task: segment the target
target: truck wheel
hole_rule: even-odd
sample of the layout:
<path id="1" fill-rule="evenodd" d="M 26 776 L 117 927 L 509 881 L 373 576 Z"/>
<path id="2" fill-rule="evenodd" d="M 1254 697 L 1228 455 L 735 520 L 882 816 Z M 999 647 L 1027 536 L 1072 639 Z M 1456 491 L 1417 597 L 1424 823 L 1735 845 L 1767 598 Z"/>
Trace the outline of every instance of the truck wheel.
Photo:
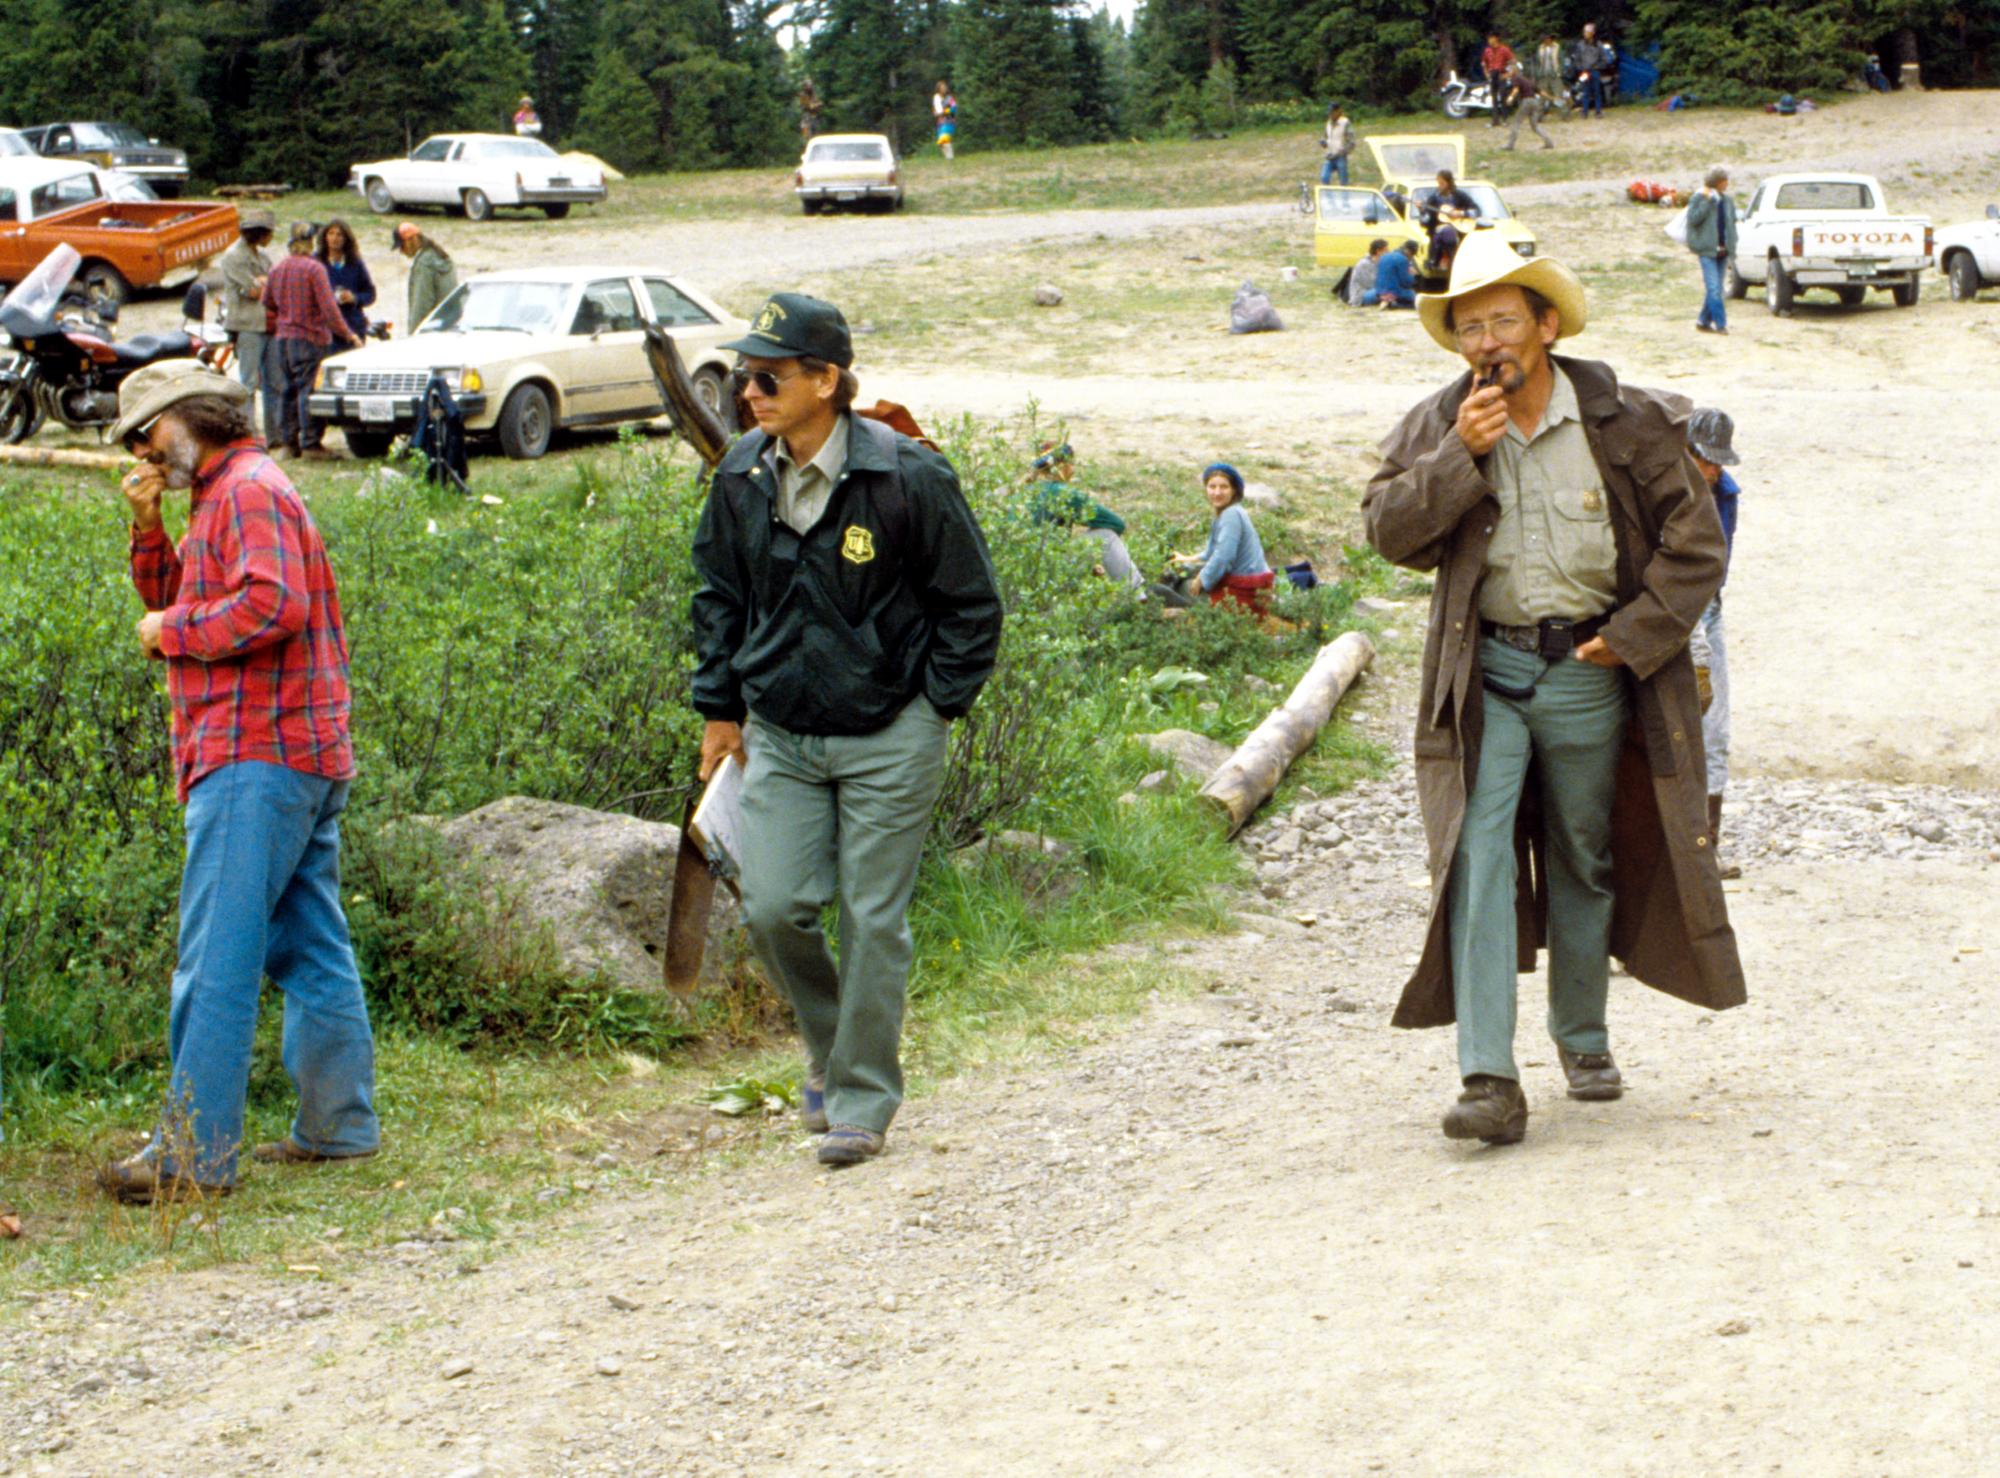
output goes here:
<path id="1" fill-rule="evenodd" d="M 543 208 L 546 218 L 550 220 L 560 220 L 565 218 L 570 214 L 571 206 L 570 202 L 559 202 L 545 205 Z"/>
<path id="2" fill-rule="evenodd" d="M 396 209 L 396 201 L 386 182 L 378 178 L 370 178 L 366 183 L 364 193 L 369 208 L 376 214 L 389 214 Z"/>
<path id="3" fill-rule="evenodd" d="M 498 437 L 503 451 L 510 459 L 533 460 L 542 457 L 549 449 L 553 428 L 552 408 L 546 391 L 536 384 L 526 384 L 518 387 L 508 396 L 497 422 Z"/>
<path id="4" fill-rule="evenodd" d="M 31 437 L 40 426 L 43 419 L 43 409 L 30 381 L 22 380 L 7 389 L 0 397 L 0 442 L 16 444 Z"/>
<path id="5" fill-rule="evenodd" d="M 488 196 L 482 191 L 475 188 L 464 190 L 462 199 L 464 214 L 470 220 L 477 222 L 489 220 L 493 214 L 493 206 Z"/>
<path id="6" fill-rule="evenodd" d="M 394 432 L 348 428 L 342 432 L 349 452 L 357 459 L 370 460 L 381 458 L 387 453 L 394 439 Z"/>
<path id="7" fill-rule="evenodd" d="M 87 263 L 78 273 L 76 281 L 87 297 L 101 304 L 107 303 L 116 308 L 122 308 L 129 299 L 131 290 L 128 282 L 115 266 L 101 261 Z"/>
<path id="8" fill-rule="evenodd" d="M 1774 315 L 1787 316 L 1792 312 L 1794 287 L 1781 265 L 1773 259 L 1768 265 L 1765 283 L 1765 295 L 1767 306 Z"/>
<path id="9" fill-rule="evenodd" d="M 729 399 L 723 372 L 713 366 L 705 366 L 694 372 L 691 378 L 695 394 L 702 404 L 728 422 L 732 413 L 728 406 Z"/>
<path id="10" fill-rule="evenodd" d="M 1920 288 L 1920 281 L 1914 278 L 1906 283 L 1897 283 L 1890 289 L 1894 305 L 1900 308 L 1914 307 L 1919 300 Z"/>
<path id="11" fill-rule="evenodd" d="M 1732 257 L 1725 262 L 1725 292 L 1730 299 L 1741 300 L 1747 297 L 1749 285 L 1738 271 L 1734 261 Z"/>
<path id="12" fill-rule="evenodd" d="M 1976 298 L 1982 284 L 1978 267 L 1970 252 L 1960 251 L 1950 257 L 1947 268 L 1950 294 L 1954 301 L 1971 301 Z"/>
<path id="13" fill-rule="evenodd" d="M 1842 304 L 1850 307 L 1859 306 L 1866 301 L 1866 287 L 1850 285 L 1836 288 L 1836 295 Z"/>

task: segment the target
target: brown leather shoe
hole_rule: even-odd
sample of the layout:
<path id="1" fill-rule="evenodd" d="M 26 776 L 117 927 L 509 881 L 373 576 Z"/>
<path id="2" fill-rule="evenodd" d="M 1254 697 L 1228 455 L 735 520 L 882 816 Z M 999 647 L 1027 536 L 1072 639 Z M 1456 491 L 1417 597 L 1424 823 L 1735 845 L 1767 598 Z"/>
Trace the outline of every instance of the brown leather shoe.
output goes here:
<path id="1" fill-rule="evenodd" d="M 101 1168 L 98 1177 L 99 1185 L 121 1203 L 143 1205 L 158 1200 L 199 1201 L 229 1196 L 234 1187 L 228 1184 L 205 1185 L 183 1176 L 162 1177 L 157 1162 L 144 1152 L 122 1160 L 110 1162 Z"/>
<path id="2" fill-rule="evenodd" d="M 1465 1080 L 1464 1090 L 1456 1104 L 1443 1116 L 1442 1129 L 1446 1137 L 1456 1139 L 1479 1139 L 1489 1144 L 1513 1144 L 1524 1139 L 1529 1106 L 1518 1083 L 1512 1080 L 1486 1075 L 1474 1075 Z"/>
<path id="3" fill-rule="evenodd" d="M 1575 1053 L 1558 1044 L 1559 1059 L 1568 1081 L 1568 1097 L 1583 1101 L 1609 1101 L 1622 1097 L 1622 1076 L 1610 1053 Z"/>
<path id="4" fill-rule="evenodd" d="M 323 1154 L 298 1145 L 288 1138 L 260 1144 L 252 1149 L 251 1158 L 260 1163 L 291 1165 L 314 1165 L 340 1163 L 370 1158 L 377 1152 L 373 1149 L 352 1154 L 336 1155 Z"/>

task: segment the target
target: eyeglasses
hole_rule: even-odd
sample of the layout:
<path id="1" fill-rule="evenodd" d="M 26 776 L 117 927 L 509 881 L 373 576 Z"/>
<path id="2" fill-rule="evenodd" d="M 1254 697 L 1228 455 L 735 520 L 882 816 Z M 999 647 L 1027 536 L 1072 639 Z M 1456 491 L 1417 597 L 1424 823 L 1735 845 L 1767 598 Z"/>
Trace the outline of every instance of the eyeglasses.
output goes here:
<path id="1" fill-rule="evenodd" d="M 1476 321 L 1455 325 L 1455 336 L 1461 347 L 1471 347 L 1479 343 L 1489 334 L 1504 345 L 1522 341 L 1532 321 L 1517 315 L 1503 315 L 1490 320 Z"/>
<path id="2" fill-rule="evenodd" d="M 778 394 L 781 385 L 804 374 L 803 368 L 781 376 L 767 370 L 751 370 L 740 364 L 732 370 L 732 377 L 736 382 L 739 392 L 746 386 L 754 386 L 760 394 L 766 397 L 773 397 Z"/>

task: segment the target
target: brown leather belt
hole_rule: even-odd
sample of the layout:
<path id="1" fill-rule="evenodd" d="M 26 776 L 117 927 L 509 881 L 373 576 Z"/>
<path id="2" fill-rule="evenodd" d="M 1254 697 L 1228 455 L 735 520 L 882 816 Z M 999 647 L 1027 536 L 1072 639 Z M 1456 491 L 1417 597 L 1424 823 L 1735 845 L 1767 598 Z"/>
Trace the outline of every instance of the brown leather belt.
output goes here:
<path id="1" fill-rule="evenodd" d="M 1482 620 L 1480 624 L 1481 634 L 1533 655 L 1543 651 L 1544 636 L 1549 627 L 1558 623 L 1549 621 L 1527 626 L 1510 626 Z M 1569 634 L 1572 649 L 1585 643 L 1597 635 L 1608 621 L 1608 615 L 1600 615 L 1571 623 Z"/>

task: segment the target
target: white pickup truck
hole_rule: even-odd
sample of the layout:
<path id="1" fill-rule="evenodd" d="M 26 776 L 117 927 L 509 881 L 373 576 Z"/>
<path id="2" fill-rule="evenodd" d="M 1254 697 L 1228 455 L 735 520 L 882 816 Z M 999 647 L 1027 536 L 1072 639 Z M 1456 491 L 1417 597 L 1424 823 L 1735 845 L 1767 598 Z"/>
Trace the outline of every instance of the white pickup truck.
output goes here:
<path id="1" fill-rule="evenodd" d="M 1788 315 L 1798 291 L 1826 287 L 1845 305 L 1859 305 L 1870 288 L 1888 290 L 1899 308 L 1917 303 L 1922 273 L 1932 265 L 1932 228 L 1927 217 L 1890 215 L 1879 182 L 1870 176 L 1857 174 L 1789 174 L 1772 177 L 1761 182 L 1738 223 L 1738 246 L 1726 272 L 1731 296 L 1743 298 L 1752 284 L 1762 284 L 1767 305 L 1774 314 Z"/>

